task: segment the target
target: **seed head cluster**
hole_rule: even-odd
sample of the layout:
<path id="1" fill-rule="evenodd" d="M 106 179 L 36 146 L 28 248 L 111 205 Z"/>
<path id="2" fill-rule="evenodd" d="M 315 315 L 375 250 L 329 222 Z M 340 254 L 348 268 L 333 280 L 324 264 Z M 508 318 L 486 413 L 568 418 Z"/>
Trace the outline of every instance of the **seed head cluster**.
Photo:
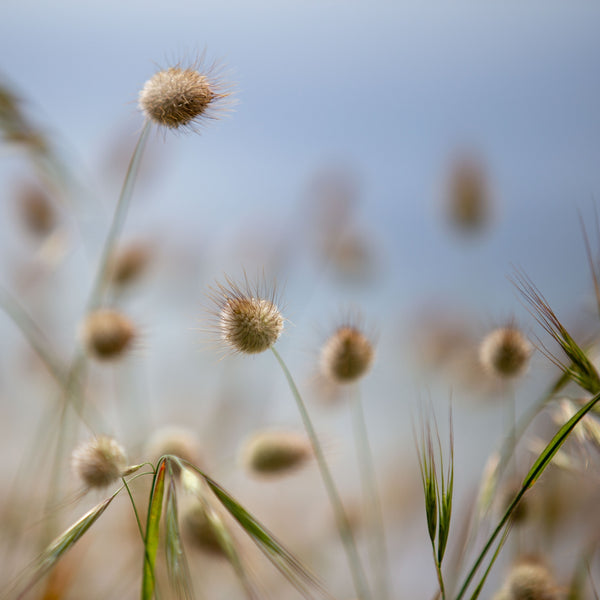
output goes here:
<path id="1" fill-rule="evenodd" d="M 119 479 L 126 466 L 126 458 L 125 451 L 115 439 L 107 436 L 97 436 L 88 441 L 83 443 L 74 450 L 71 459 L 73 470 L 88 488 L 102 488 Z"/>
<path id="2" fill-rule="evenodd" d="M 226 347 L 237 353 L 250 354 L 260 353 L 267 350 L 275 344 L 284 329 L 284 319 L 275 302 L 274 293 L 271 293 L 269 298 L 265 298 L 265 294 L 257 287 L 253 290 L 246 279 L 244 289 L 236 285 L 231 280 L 227 280 L 227 286 L 219 285 L 212 298 L 217 307 L 217 327 L 220 339 Z"/>
<path id="3" fill-rule="evenodd" d="M 220 84 L 208 74 L 204 74 L 195 68 L 184 68 L 176 66 L 158 72 L 146 82 L 139 94 L 139 106 L 147 119 L 158 125 L 173 129 L 190 126 L 205 117 L 214 117 L 215 103 L 229 95 L 222 91 Z"/>
<path id="4" fill-rule="evenodd" d="M 374 349 L 370 340 L 357 328 L 353 326 L 346 325 L 339 328 L 330 337 L 323 346 L 321 353 L 321 371 L 330 380 L 338 384 L 345 384 L 354 382 L 366 374 L 371 367 L 374 357 Z"/>
<path id="5" fill-rule="evenodd" d="M 485 337 L 480 347 L 480 360 L 485 369 L 490 373 L 500 378 L 509 379 L 517 378 L 526 371 L 532 351 L 532 346 L 520 330 L 513 326 L 495 329 Z"/>

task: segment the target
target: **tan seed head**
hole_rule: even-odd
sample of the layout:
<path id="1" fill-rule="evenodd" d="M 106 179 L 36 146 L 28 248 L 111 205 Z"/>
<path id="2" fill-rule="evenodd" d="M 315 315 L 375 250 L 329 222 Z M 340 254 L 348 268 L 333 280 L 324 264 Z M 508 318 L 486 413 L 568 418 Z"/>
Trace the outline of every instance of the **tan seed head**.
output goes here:
<path id="1" fill-rule="evenodd" d="M 512 568 L 505 586 L 509 600 L 558 600 L 559 594 L 557 587 L 552 576 L 546 566 L 532 558 L 521 562 Z"/>
<path id="2" fill-rule="evenodd" d="M 205 117 L 214 117 L 214 109 L 215 103 L 229 95 L 220 89 L 220 85 L 209 76 L 200 72 L 194 68 L 183 68 L 176 66 L 158 72 L 146 82 L 139 94 L 139 106 L 149 121 L 158 125 L 173 129 L 189 126 Z"/>
<path id="3" fill-rule="evenodd" d="M 224 556 L 223 546 L 221 542 L 216 528 L 224 528 L 225 526 L 219 516 L 214 513 L 212 515 L 212 521 L 207 512 L 207 507 L 198 502 L 195 502 L 185 510 L 182 520 L 183 529 L 187 538 L 199 548 L 216 556 Z"/>
<path id="4" fill-rule="evenodd" d="M 106 436 L 97 436 L 77 447 L 72 454 L 72 467 L 75 472 L 88 488 L 102 488 L 119 479 L 126 466 L 126 458 L 124 450 L 113 438 Z"/>
<path id="5" fill-rule="evenodd" d="M 513 379 L 523 374 L 527 368 L 532 351 L 532 347 L 525 336 L 516 328 L 512 326 L 493 330 L 485 337 L 480 347 L 480 360 L 485 369 L 490 373 L 500 378 Z"/>
<path id="6" fill-rule="evenodd" d="M 324 375 L 336 383 L 341 384 L 351 383 L 357 380 L 367 373 L 371 366 L 374 358 L 374 351 L 372 343 L 359 329 L 351 326 L 344 326 L 337 329 L 333 335 L 327 340 L 321 351 L 321 369 Z"/>
<path id="7" fill-rule="evenodd" d="M 121 248 L 112 256 L 108 270 L 110 280 L 115 286 L 124 287 L 134 282 L 141 275 L 148 264 L 150 257 L 150 252 L 147 246 L 141 243 L 132 243 L 129 245 Z"/>
<path id="8" fill-rule="evenodd" d="M 102 360 L 110 360 L 118 358 L 129 348 L 135 336 L 135 330 L 130 320 L 116 310 L 99 309 L 90 313 L 83 322 L 81 329 L 82 338 L 87 351 L 96 358 Z"/>
<path id="9" fill-rule="evenodd" d="M 228 279 L 228 286 L 219 285 L 212 298 L 217 307 L 217 328 L 220 339 L 226 347 L 236 353 L 253 354 L 264 352 L 275 344 L 284 329 L 284 319 L 275 303 L 274 292 L 268 297 L 257 288 L 252 290 L 247 280 L 244 290 Z"/>
<path id="10" fill-rule="evenodd" d="M 258 475 L 278 475 L 290 472 L 302 466 L 312 455 L 312 449 L 309 441 L 305 436 L 295 432 L 277 431 L 264 431 L 255 434 L 242 446 L 241 461 L 250 473 Z"/>

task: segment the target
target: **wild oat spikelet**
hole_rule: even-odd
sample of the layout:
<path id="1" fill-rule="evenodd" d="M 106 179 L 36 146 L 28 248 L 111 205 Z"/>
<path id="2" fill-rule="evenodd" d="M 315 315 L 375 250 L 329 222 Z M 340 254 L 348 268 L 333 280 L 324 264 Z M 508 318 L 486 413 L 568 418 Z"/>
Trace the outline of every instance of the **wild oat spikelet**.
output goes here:
<path id="1" fill-rule="evenodd" d="M 480 347 L 480 360 L 486 370 L 497 377 L 505 379 L 515 379 L 522 375 L 527 368 L 532 351 L 532 346 L 520 330 L 513 326 L 493 330 L 484 339 Z"/>
<path id="2" fill-rule="evenodd" d="M 227 286 L 219 285 L 211 297 L 217 308 L 215 315 L 217 319 L 217 329 L 221 341 L 235 353 L 254 354 L 265 351 L 275 344 L 284 329 L 284 319 L 275 302 L 275 291 L 267 294 L 257 285 L 253 289 L 246 278 L 244 288 L 240 287 L 227 278 Z"/>
<path id="3" fill-rule="evenodd" d="M 215 107 L 217 103 L 227 97 L 229 93 L 224 91 L 219 81 L 211 76 L 210 69 L 205 73 L 201 73 L 198 69 L 199 65 L 195 65 L 190 68 L 183 68 L 179 66 L 171 67 L 158 72 L 146 82 L 139 94 L 139 106 L 148 120 L 158 125 L 173 129 L 191 127 L 205 117 L 215 118 Z"/>
<path id="4" fill-rule="evenodd" d="M 255 434 L 246 441 L 241 450 L 241 462 L 250 473 L 257 475 L 278 475 L 288 473 L 302 466 L 312 455 L 312 447 L 307 437 L 296 432 L 282 431 L 262 431 Z"/>
<path id="5" fill-rule="evenodd" d="M 374 349 L 370 340 L 356 327 L 349 325 L 345 325 L 340 327 L 331 335 L 322 348 L 320 364 L 322 373 L 333 382 L 340 384 L 352 383 L 367 373 L 371 366 L 374 358 Z"/>
<path id="6" fill-rule="evenodd" d="M 118 311 L 107 309 L 99 309 L 90 313 L 84 320 L 81 327 L 81 337 L 88 352 L 96 358 L 102 360 L 110 360 L 118 358 L 129 348 L 135 335 L 134 327 L 130 320 Z"/>
<path id="7" fill-rule="evenodd" d="M 119 479 L 126 466 L 126 456 L 124 450 L 113 438 L 106 436 L 98 436 L 83 443 L 74 450 L 71 459 L 73 470 L 89 488 L 102 488 Z"/>

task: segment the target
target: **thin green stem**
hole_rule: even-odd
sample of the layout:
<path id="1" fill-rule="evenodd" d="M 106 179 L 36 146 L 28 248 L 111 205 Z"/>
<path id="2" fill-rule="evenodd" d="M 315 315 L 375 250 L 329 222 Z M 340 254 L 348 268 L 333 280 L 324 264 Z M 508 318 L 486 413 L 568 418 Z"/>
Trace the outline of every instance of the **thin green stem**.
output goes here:
<path id="1" fill-rule="evenodd" d="M 123 228 L 129 207 L 135 181 L 138 173 L 139 167 L 150 131 L 150 123 L 146 122 L 143 128 L 131 158 L 114 214 L 109 231 L 106 237 L 95 279 L 91 292 L 88 305 L 89 310 L 96 308 L 101 304 L 103 289 L 106 283 L 110 259 Z"/>
<path id="2" fill-rule="evenodd" d="M 130 499 L 135 516 L 142 542 L 145 547 L 145 535 L 141 523 L 136 505 L 134 499 L 127 481 L 126 481 L 125 477 L 121 477 L 122 481 Z"/>
<path id="3" fill-rule="evenodd" d="M 270 347 L 284 374 L 296 402 L 307 433 L 309 437 L 335 517 L 339 534 L 346 552 L 356 592 L 360 600 L 367 600 L 371 598 L 366 579 L 348 518 L 345 511 L 338 491 L 326 461 L 319 441 L 305 405 L 291 374 L 283 360 L 275 348 Z"/>
<path id="4" fill-rule="evenodd" d="M 368 522 L 371 529 L 372 542 L 370 548 L 371 569 L 374 575 L 374 585 L 375 597 L 382 600 L 387 600 L 389 596 L 388 561 L 383 514 L 375 473 L 375 469 L 371 447 L 369 441 L 362 401 L 359 389 L 355 386 L 353 392 L 353 414 L 354 434 L 356 442 L 358 463 L 360 469 L 364 500 Z"/>
<path id="5" fill-rule="evenodd" d="M 436 573 L 440 590 L 442 600 L 446 600 L 446 595 L 442 572 L 441 569 L 441 564 L 439 563 L 435 549 L 433 546 L 434 561 L 436 569 Z"/>

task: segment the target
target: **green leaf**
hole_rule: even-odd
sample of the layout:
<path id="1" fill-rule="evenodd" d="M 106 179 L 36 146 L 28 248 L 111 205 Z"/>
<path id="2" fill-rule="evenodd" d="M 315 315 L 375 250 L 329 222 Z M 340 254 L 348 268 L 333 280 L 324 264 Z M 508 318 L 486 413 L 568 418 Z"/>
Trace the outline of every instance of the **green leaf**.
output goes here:
<path id="1" fill-rule="evenodd" d="M 207 484 L 225 508 L 247 533 L 272 563 L 304 597 L 314 598 L 316 592 L 318 597 L 323 597 L 329 599 L 333 598 L 320 582 L 257 520 L 247 511 L 227 492 L 213 480 L 191 464 L 186 463 L 187 466 L 197 472 Z"/>
<path id="2" fill-rule="evenodd" d="M 178 514 L 175 485 L 170 466 L 169 464 L 169 474 L 171 475 L 167 491 L 165 512 L 166 528 L 166 535 L 165 544 L 167 565 L 167 569 L 171 585 L 175 592 L 178 599 L 191 600 L 194 598 L 191 579 L 188 565 L 180 535 L 178 523 Z"/>
<path id="3" fill-rule="evenodd" d="M 164 491 L 166 467 L 166 463 L 165 459 L 161 459 L 158 464 L 154 478 L 149 503 L 145 541 L 145 550 L 142 585 L 142 600 L 152 600 L 155 588 L 155 570 L 156 557 L 159 541 L 159 527 L 162 510 Z"/>
<path id="4" fill-rule="evenodd" d="M 123 488 L 121 487 L 112 495 L 97 505 L 89 511 L 75 523 L 53 541 L 37 560 L 33 566 L 33 574 L 30 575 L 29 580 L 22 592 L 16 598 L 22 598 L 35 584 L 45 574 L 53 567 L 66 551 L 70 549 L 88 530 L 102 514 L 115 497 Z"/>

